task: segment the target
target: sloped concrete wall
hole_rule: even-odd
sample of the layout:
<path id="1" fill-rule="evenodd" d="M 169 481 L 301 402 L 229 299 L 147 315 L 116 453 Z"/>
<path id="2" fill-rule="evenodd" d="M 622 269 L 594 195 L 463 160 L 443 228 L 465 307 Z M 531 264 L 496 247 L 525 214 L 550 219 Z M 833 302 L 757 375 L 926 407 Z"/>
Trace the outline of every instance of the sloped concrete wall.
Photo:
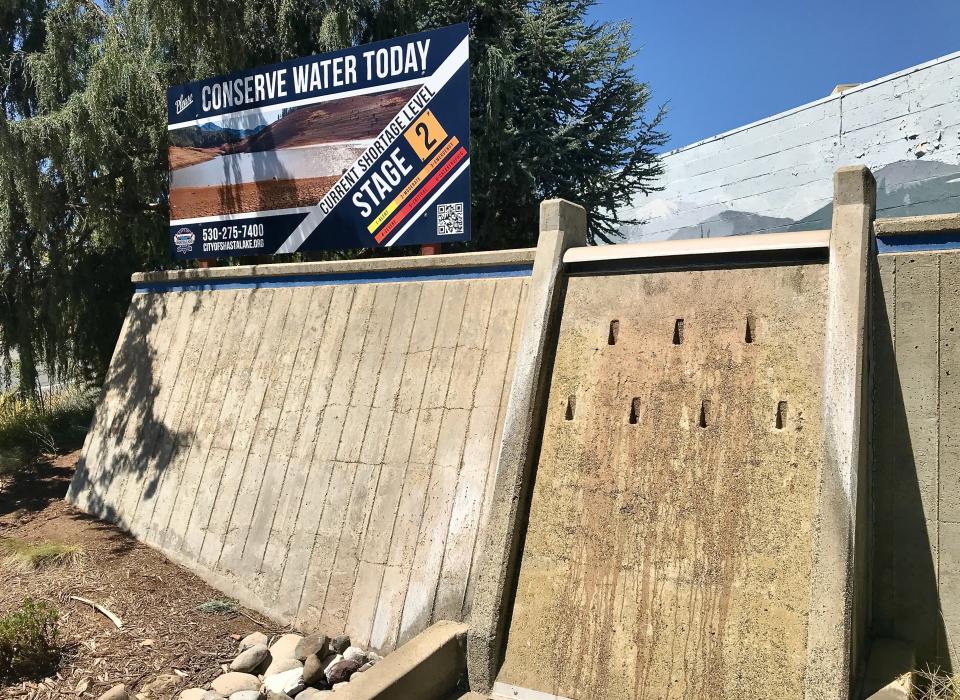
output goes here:
<path id="1" fill-rule="evenodd" d="M 937 221 L 903 220 L 878 229 L 880 251 L 874 267 L 872 310 L 872 415 L 874 439 L 872 451 L 874 550 L 872 634 L 897 638 L 914 645 L 919 667 L 960 668 L 960 216 Z"/>
<path id="2" fill-rule="evenodd" d="M 532 250 L 423 259 L 218 269 L 141 276 L 68 498 L 83 511 L 114 521 L 246 603 L 276 616 L 331 633 L 347 632 L 356 642 L 385 652 L 440 619 L 462 620 L 469 614 L 478 538 L 489 506 L 503 414 L 532 260 Z"/>
<path id="3" fill-rule="evenodd" d="M 813 533 L 822 449 L 821 413 L 827 280 L 826 264 L 810 264 L 570 276 L 568 280 L 506 656 L 495 690 L 505 697 L 538 697 L 529 690 L 580 699 L 803 697 L 807 656 Z"/>

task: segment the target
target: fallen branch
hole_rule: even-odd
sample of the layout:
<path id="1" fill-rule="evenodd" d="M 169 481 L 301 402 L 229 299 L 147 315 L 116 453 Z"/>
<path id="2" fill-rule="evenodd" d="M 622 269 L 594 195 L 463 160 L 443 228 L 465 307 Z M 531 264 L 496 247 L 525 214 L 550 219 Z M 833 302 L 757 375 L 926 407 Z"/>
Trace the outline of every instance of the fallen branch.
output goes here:
<path id="1" fill-rule="evenodd" d="M 269 625 L 266 624 L 256 619 L 237 608 L 236 612 L 250 620 L 255 623 L 265 628 L 269 629 Z"/>
<path id="2" fill-rule="evenodd" d="M 89 605 L 112 621 L 118 629 L 122 628 L 122 621 L 116 615 L 106 608 L 90 600 L 76 596 L 69 596 L 70 599 Z"/>

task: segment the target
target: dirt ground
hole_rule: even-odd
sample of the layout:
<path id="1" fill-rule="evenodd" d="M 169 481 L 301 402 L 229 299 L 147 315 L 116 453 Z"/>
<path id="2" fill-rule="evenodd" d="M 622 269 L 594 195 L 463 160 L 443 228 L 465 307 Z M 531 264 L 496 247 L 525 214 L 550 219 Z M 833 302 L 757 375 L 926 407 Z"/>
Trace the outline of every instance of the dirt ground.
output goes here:
<path id="1" fill-rule="evenodd" d="M 183 187 L 171 189 L 170 194 L 171 218 L 175 220 L 188 218 L 316 205 L 337 181 L 338 177 L 331 176 L 291 180 L 271 180 L 218 187 Z"/>
<path id="2" fill-rule="evenodd" d="M 204 685 L 220 674 L 219 665 L 233 659 L 240 636 L 259 629 L 269 635 L 286 630 L 259 614 L 243 608 L 220 614 L 199 612 L 196 606 L 225 596 L 193 575 L 111 525 L 91 518 L 74 509 L 63 500 L 79 453 L 75 452 L 41 462 L 27 474 L 0 482 L 0 537 L 12 537 L 35 541 L 43 540 L 82 545 L 85 554 L 81 562 L 72 568 L 38 571 L 25 574 L 0 566 L 0 616 L 18 607 L 26 596 L 49 602 L 59 611 L 64 654 L 58 672 L 51 677 L 0 687 L 0 698 L 95 698 L 117 683 L 124 683 L 136 693 L 161 676 L 179 677 L 179 682 L 149 697 L 174 698 L 182 689 Z M 87 598 L 109 609 L 123 621 L 121 630 L 90 606 L 70 599 L 70 595 Z"/>

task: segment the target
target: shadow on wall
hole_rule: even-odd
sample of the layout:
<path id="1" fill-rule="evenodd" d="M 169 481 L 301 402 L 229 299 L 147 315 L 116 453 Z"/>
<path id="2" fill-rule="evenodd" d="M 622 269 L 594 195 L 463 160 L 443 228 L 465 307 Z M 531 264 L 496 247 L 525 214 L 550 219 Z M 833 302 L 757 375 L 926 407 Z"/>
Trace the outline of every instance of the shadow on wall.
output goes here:
<path id="1" fill-rule="evenodd" d="M 156 491 L 165 467 L 171 463 L 171 459 L 158 459 L 163 454 L 174 456 L 184 442 L 178 434 L 168 429 L 163 415 L 165 408 L 159 376 L 165 368 L 158 365 L 158 357 L 166 357 L 166 353 L 158 348 L 169 344 L 179 321 L 185 317 L 180 311 L 181 295 L 167 294 L 134 294 L 120 342 L 104 385 L 102 397 L 92 423 L 109 426 L 90 429 L 67 496 L 69 501 L 89 514 L 109 521 L 129 530 L 141 499 L 150 499 Z"/>
<path id="2" fill-rule="evenodd" d="M 870 365 L 872 377 L 871 419 L 872 423 L 871 475 L 873 484 L 873 547 L 871 636 L 901 639 L 914 645 L 918 668 L 930 667 L 950 671 L 951 667 L 937 581 L 936 538 L 931 538 L 924 510 L 921 481 L 909 428 L 901 381 L 897 366 L 892 322 L 887 313 L 876 255 L 870 261 L 873 291 Z"/>

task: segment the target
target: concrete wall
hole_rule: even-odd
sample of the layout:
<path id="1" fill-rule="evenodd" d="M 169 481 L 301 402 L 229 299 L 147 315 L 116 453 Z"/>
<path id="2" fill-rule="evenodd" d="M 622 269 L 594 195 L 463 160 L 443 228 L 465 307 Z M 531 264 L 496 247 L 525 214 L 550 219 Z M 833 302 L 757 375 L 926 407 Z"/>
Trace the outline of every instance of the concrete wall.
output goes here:
<path id="1" fill-rule="evenodd" d="M 499 436 L 532 261 L 532 250 L 423 259 L 212 269 L 140 277 L 69 497 L 82 510 L 114 521 L 246 603 L 275 616 L 334 634 L 348 632 L 356 643 L 387 651 L 440 619 L 461 621 L 469 614 L 479 537 L 490 503 Z"/>
<path id="2" fill-rule="evenodd" d="M 641 226 L 625 226 L 623 232 L 633 241 L 731 235 L 755 232 L 829 228 L 831 219 L 832 175 L 842 165 L 866 165 L 872 169 L 878 183 L 877 216 L 892 217 L 960 211 L 960 54 L 953 54 L 665 154 L 662 192 L 637 197 L 620 215 L 645 221 Z"/>
<path id="3" fill-rule="evenodd" d="M 506 656 L 496 687 L 499 697 L 535 697 L 529 690 L 580 699 L 803 697 L 807 656 L 812 546 L 822 447 L 821 410 L 828 267 L 820 263 L 570 276 L 568 280 Z"/>
<path id="4" fill-rule="evenodd" d="M 874 538 L 873 605 L 872 631 L 875 635 L 902 639 L 914 644 L 919 666 L 960 667 L 960 249 L 960 217 L 951 220 L 891 222 L 886 228 L 878 224 L 879 248 L 873 275 L 872 321 L 873 447 L 872 453 Z"/>

